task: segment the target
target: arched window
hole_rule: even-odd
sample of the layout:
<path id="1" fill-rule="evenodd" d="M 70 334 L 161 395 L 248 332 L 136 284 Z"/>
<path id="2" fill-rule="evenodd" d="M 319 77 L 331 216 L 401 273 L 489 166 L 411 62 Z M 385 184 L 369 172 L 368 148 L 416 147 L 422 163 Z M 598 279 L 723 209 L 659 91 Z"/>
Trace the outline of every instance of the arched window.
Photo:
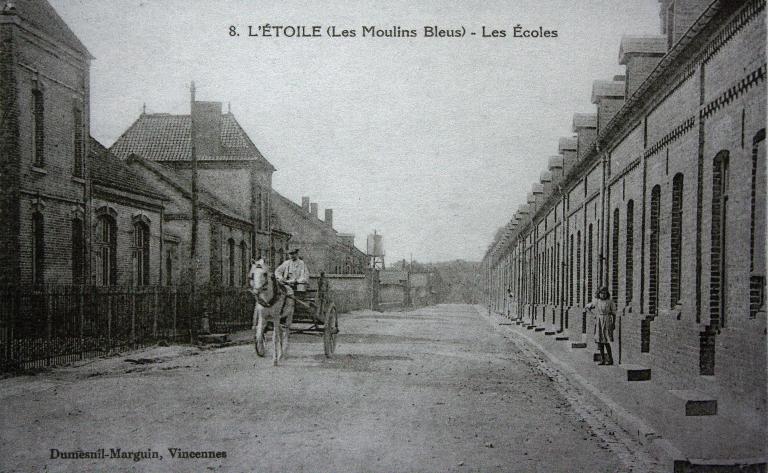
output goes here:
<path id="1" fill-rule="evenodd" d="M 587 246 L 588 244 L 587 263 L 588 272 L 587 279 L 587 289 L 585 295 L 585 300 L 591 300 L 594 295 L 593 290 L 593 273 L 594 269 L 593 258 L 593 226 L 591 223 L 588 228 L 588 239 Z"/>
<path id="2" fill-rule="evenodd" d="M 32 285 L 39 285 L 44 283 L 45 253 L 44 228 L 44 221 L 42 213 L 36 211 L 32 216 Z"/>
<path id="3" fill-rule="evenodd" d="M 108 214 L 98 216 L 97 223 L 96 245 L 100 263 L 97 269 L 97 283 L 104 286 L 117 285 L 117 226 L 114 217 Z"/>
<path id="4" fill-rule="evenodd" d="M 240 250 L 241 272 L 241 285 L 246 287 L 247 283 L 247 276 L 249 268 L 247 243 L 243 240 L 240 244 Z"/>
<path id="5" fill-rule="evenodd" d="M 628 200 L 626 208 L 626 231 L 625 240 L 626 244 L 625 251 L 625 301 L 628 305 L 633 299 L 633 274 L 634 268 L 633 264 L 634 238 L 634 204 L 633 200 Z"/>
<path id="6" fill-rule="evenodd" d="M 568 268 L 569 277 L 568 280 L 568 302 L 569 306 L 573 306 L 574 298 L 573 299 L 574 293 L 573 283 L 574 277 L 573 278 L 574 264 L 574 236 L 575 235 L 571 234 L 569 244 L 569 256 L 570 260 Z"/>
<path id="7" fill-rule="evenodd" d="M 150 234 L 149 225 L 143 221 L 134 222 L 134 249 L 133 253 L 134 263 L 134 272 L 135 282 L 137 286 L 150 285 Z"/>
<path id="8" fill-rule="evenodd" d="M 32 109 L 33 115 L 31 135 L 33 140 L 32 146 L 33 158 L 33 162 L 35 166 L 40 167 L 44 166 L 45 162 L 45 144 L 44 121 L 44 96 L 43 91 L 39 89 L 32 90 Z"/>
<path id="9" fill-rule="evenodd" d="M 576 300 L 577 304 L 581 305 L 582 298 L 581 297 L 581 288 L 582 284 L 581 277 L 581 239 L 581 234 L 580 229 L 577 233 L 577 238 L 576 261 Z"/>
<path id="10" fill-rule="evenodd" d="M 72 220 L 72 231 L 71 240 L 72 246 L 71 250 L 72 272 L 72 283 L 77 285 L 84 284 L 85 250 L 84 227 L 82 218 L 77 217 Z"/>
<path id="11" fill-rule="evenodd" d="M 766 236 L 765 232 L 766 216 L 766 195 L 764 191 L 766 187 L 765 158 L 765 129 L 761 129 L 753 138 L 752 159 L 751 198 L 750 255 L 750 317 L 755 318 L 758 312 L 765 309 L 766 272 Z"/>
<path id="12" fill-rule="evenodd" d="M 670 248 L 670 307 L 673 308 L 680 302 L 681 292 L 682 247 L 682 213 L 683 191 L 684 179 L 683 174 L 677 173 L 673 179 L 671 219 Z"/>
<path id="13" fill-rule="evenodd" d="M 711 328 L 724 327 L 726 322 L 727 292 L 727 267 L 725 254 L 727 247 L 727 233 L 729 185 L 729 152 L 721 151 L 715 157 L 713 163 L 712 200 L 711 247 L 710 312 Z"/>
<path id="14" fill-rule="evenodd" d="M 611 250 L 612 264 L 611 268 L 612 272 L 611 281 L 611 291 L 612 299 L 616 304 L 618 300 L 619 280 L 619 242 L 620 220 L 620 213 L 618 208 L 615 208 L 613 215 L 613 220 L 612 239 L 611 243 L 612 247 Z"/>
<path id="15" fill-rule="evenodd" d="M 651 194 L 650 215 L 649 263 L 649 273 L 648 280 L 649 284 L 648 301 L 648 313 L 653 314 L 657 314 L 658 308 L 658 303 L 659 255 L 660 212 L 660 195 L 661 189 L 659 185 L 653 187 Z"/>
<path id="16" fill-rule="evenodd" d="M 173 253 L 171 249 L 166 249 L 165 272 L 166 286 L 171 286 L 173 283 Z"/>
<path id="17" fill-rule="evenodd" d="M 74 144 L 73 151 L 73 175 L 76 177 L 83 177 L 84 173 L 83 158 L 84 153 L 83 124 L 83 113 L 79 106 L 73 109 L 73 124 L 74 128 L 73 139 Z"/>
<path id="18" fill-rule="evenodd" d="M 235 261 L 235 242 L 231 237 L 228 241 L 228 283 L 231 287 L 235 285 Z"/>

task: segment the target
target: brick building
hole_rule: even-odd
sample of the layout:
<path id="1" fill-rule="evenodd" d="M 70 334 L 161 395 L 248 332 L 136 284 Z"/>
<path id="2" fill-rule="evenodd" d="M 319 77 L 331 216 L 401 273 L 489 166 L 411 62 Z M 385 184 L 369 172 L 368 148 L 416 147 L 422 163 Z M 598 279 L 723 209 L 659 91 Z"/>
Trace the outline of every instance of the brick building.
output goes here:
<path id="1" fill-rule="evenodd" d="M 289 245 L 290 249 L 300 248 L 302 257 L 313 275 L 322 272 L 329 274 L 363 274 L 366 267 L 366 255 L 354 246 L 354 235 L 350 234 L 338 233 L 333 227 L 333 209 L 325 209 L 325 220 L 319 219 L 317 203 L 311 203 L 309 197 L 303 197 L 301 206 L 273 190 L 273 211 L 283 227 L 291 234 Z M 278 261 L 286 257 L 287 251 L 279 255 Z"/>
<path id="2" fill-rule="evenodd" d="M 745 411 L 764 417 L 766 402 L 765 130 L 766 102 L 765 1 L 661 0 L 661 35 L 622 38 L 618 62 L 626 67 L 625 75 L 594 83 L 591 97 L 597 112 L 573 115 L 573 135 L 559 140 L 558 155 L 548 159 L 546 170 L 486 253 L 482 267 L 486 300 L 492 309 L 591 343 L 592 328 L 583 308 L 601 285 L 607 285 L 618 308 L 617 360 L 651 368 L 655 379 L 672 379 L 676 385 L 743 403 Z"/>
<path id="3" fill-rule="evenodd" d="M 3 223 L 0 233 L 0 283 L 42 284 L 49 281 L 66 283 L 84 277 L 88 270 L 85 262 L 73 265 L 71 259 L 73 253 L 83 255 L 88 236 L 86 230 L 90 215 L 89 205 L 90 189 L 88 181 L 89 75 L 91 57 L 88 51 L 50 6 L 44 0 L 6 4 L 0 15 L 0 152 L 0 213 Z M 75 249 L 73 241 L 81 246 Z"/>

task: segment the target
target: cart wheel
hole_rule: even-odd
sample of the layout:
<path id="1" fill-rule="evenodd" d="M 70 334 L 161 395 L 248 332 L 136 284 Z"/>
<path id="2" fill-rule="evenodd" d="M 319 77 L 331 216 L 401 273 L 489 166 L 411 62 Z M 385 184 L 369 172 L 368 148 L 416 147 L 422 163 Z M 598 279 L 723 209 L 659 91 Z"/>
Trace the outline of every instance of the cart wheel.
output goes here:
<path id="1" fill-rule="evenodd" d="M 263 333 L 262 333 L 261 337 L 254 337 L 256 354 L 260 357 L 264 357 L 265 353 L 265 337 Z"/>
<path id="2" fill-rule="evenodd" d="M 330 303 L 326 311 L 323 336 L 325 357 L 330 358 L 335 351 L 336 345 L 336 335 L 338 332 L 338 318 L 336 309 L 334 304 Z"/>

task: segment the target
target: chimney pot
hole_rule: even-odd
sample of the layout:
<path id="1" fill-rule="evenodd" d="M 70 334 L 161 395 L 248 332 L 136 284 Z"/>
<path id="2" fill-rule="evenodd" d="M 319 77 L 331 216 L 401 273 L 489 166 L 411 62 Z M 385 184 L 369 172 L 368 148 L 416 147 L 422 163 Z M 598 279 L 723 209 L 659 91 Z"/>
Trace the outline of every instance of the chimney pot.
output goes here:
<path id="1" fill-rule="evenodd" d="M 333 227 L 333 209 L 325 209 L 325 222 L 328 226 Z"/>
<path id="2" fill-rule="evenodd" d="M 303 196 L 302 199 L 302 203 L 301 205 L 303 210 L 307 213 L 309 213 L 310 209 L 310 198 L 306 196 Z"/>
<path id="3" fill-rule="evenodd" d="M 311 203 L 310 206 L 310 213 L 313 217 L 317 218 L 318 216 L 318 204 L 316 203 Z"/>

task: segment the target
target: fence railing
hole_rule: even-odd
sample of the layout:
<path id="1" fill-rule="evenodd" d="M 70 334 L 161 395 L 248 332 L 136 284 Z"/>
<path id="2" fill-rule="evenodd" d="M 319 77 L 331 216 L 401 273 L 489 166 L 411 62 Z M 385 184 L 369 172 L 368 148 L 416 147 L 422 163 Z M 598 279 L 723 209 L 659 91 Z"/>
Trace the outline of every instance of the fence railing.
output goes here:
<path id="1" fill-rule="evenodd" d="M 4 371 L 22 368 L 31 368 L 59 364 L 130 348 L 138 348 L 164 339 L 170 342 L 194 341 L 204 314 L 208 316 L 211 332 L 228 332 L 251 327 L 254 299 L 245 288 L 217 287 L 105 287 L 83 286 L 43 286 L 39 287 L 12 287 L 0 288 L 0 370 Z"/>

